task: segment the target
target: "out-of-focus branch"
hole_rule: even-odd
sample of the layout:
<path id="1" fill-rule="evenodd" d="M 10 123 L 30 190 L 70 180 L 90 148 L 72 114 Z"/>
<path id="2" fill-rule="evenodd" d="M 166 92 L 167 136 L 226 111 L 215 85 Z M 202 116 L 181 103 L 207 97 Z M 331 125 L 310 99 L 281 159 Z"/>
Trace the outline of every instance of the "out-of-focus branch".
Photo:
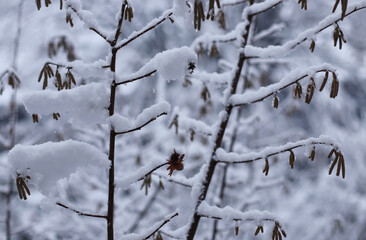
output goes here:
<path id="1" fill-rule="evenodd" d="M 139 130 L 140 130 L 147 125 L 158 118 L 159 117 L 163 115 L 168 115 L 166 114 L 168 113 L 164 112 L 146 122 L 141 125 L 134 128 L 126 131 L 116 132 L 114 133 L 117 135 L 125 134 Z"/>
<path id="2" fill-rule="evenodd" d="M 76 210 L 65 205 L 59 202 L 55 203 L 59 206 L 74 212 L 81 216 L 84 216 L 98 218 L 102 218 L 106 219 L 108 217 L 105 215 L 100 215 L 92 214 L 84 213 L 78 210 Z"/>

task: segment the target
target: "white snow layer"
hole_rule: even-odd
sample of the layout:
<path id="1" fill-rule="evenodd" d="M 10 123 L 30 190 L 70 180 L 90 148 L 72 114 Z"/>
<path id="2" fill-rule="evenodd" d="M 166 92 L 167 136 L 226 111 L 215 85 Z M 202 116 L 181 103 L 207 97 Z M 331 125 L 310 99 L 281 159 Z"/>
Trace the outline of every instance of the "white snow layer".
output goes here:
<path id="1" fill-rule="evenodd" d="M 255 90 L 248 90 L 242 94 L 235 94 L 230 97 L 229 103 L 233 105 L 243 105 L 253 103 L 273 94 L 273 93 L 278 91 L 282 89 L 291 84 L 299 79 L 309 76 L 313 76 L 315 74 L 320 71 L 326 70 L 335 72 L 333 71 L 337 70 L 332 66 L 328 64 L 323 64 L 319 66 L 312 66 L 305 70 L 300 69 L 296 69 L 292 71 L 277 83 L 272 84 L 264 87 L 260 87 L 259 89 Z"/>
<path id="2" fill-rule="evenodd" d="M 136 120 L 132 123 L 125 117 L 124 117 L 119 114 L 115 113 L 113 116 L 109 117 L 109 121 L 113 129 L 117 132 L 121 132 L 140 127 L 145 124 L 149 121 L 153 119 L 156 119 L 159 115 L 170 112 L 170 104 L 166 101 L 156 104 L 153 105 L 148 108 L 144 109 L 137 117 Z"/>
<path id="3" fill-rule="evenodd" d="M 92 83 L 81 86 L 68 90 L 56 91 L 52 90 L 34 91 L 25 94 L 22 99 L 26 109 L 29 114 L 48 115 L 55 113 L 60 113 L 62 119 L 64 119 L 77 126 L 89 126 L 98 123 L 105 123 L 105 120 L 108 116 L 107 108 L 109 104 L 109 94 L 105 85 L 101 83 Z"/>
<path id="4" fill-rule="evenodd" d="M 47 195 L 51 193 L 58 181 L 64 178 L 68 178 L 71 174 L 76 172 L 80 168 L 85 168 L 91 166 L 107 169 L 110 164 L 107 155 L 101 152 L 95 147 L 89 144 L 83 142 L 71 140 L 60 142 L 48 142 L 43 144 L 30 146 L 17 145 L 8 153 L 9 161 L 8 169 L 10 174 L 16 178 L 18 173 L 23 177 L 29 176 L 31 184 L 35 185 L 42 194 Z"/>
<path id="5" fill-rule="evenodd" d="M 184 46 L 184 47 L 172 49 L 161 52 L 157 54 L 147 63 L 139 70 L 136 73 L 118 78 L 118 82 L 126 81 L 149 73 L 155 70 L 166 80 L 179 80 L 184 78 L 184 76 L 190 74 L 189 65 L 191 63 L 195 64 L 197 60 L 197 55 L 193 50 L 188 47 Z"/>

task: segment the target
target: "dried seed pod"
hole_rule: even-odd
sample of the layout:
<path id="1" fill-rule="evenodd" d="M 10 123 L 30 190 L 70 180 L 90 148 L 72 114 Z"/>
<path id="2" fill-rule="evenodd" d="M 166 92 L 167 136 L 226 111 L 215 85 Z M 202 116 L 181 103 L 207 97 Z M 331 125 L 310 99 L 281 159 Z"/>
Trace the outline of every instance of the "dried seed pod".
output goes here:
<path id="1" fill-rule="evenodd" d="M 264 226 L 259 225 L 256 230 L 254 236 L 255 234 L 255 236 L 259 234 L 259 232 L 263 232 L 262 233 L 264 232 L 263 227 Z"/>
<path id="2" fill-rule="evenodd" d="M 74 25 L 72 19 L 71 14 L 66 14 L 66 23 L 69 23 L 72 28 Z"/>
<path id="3" fill-rule="evenodd" d="M 38 123 L 39 121 L 38 115 L 36 114 L 32 114 L 33 123 Z"/>
<path id="4" fill-rule="evenodd" d="M 298 4 L 302 3 L 301 4 L 301 9 L 307 10 L 307 0 L 298 0 Z"/>
<path id="5" fill-rule="evenodd" d="M 160 232 L 158 232 L 157 236 L 153 239 L 155 240 L 163 240 L 163 238 Z"/>
<path id="6" fill-rule="evenodd" d="M 46 69 L 42 72 L 44 73 L 43 76 L 44 74 L 44 79 L 42 88 L 43 90 L 46 89 L 46 88 L 48 84 L 48 75 L 46 71 Z"/>
<path id="7" fill-rule="evenodd" d="M 161 180 L 159 180 L 159 188 L 163 190 L 165 189 L 165 188 Z"/>
<path id="8" fill-rule="evenodd" d="M 201 97 L 205 103 L 207 101 L 210 99 L 210 94 L 209 90 L 205 84 L 204 85 L 204 86 L 201 92 Z"/>
<path id="9" fill-rule="evenodd" d="M 278 99 L 277 94 L 275 94 L 273 100 L 272 104 L 275 109 L 277 109 L 279 104 L 279 97 Z"/>
<path id="10" fill-rule="evenodd" d="M 190 129 L 190 140 L 193 141 L 194 141 L 195 131 L 192 129 Z"/>
<path id="11" fill-rule="evenodd" d="M 341 157 L 340 155 L 340 159 L 342 166 L 341 165 L 342 168 L 342 177 L 344 180 L 345 176 L 345 163 L 343 155 L 340 153 Z"/>
<path id="12" fill-rule="evenodd" d="M 314 79 L 313 78 L 309 79 L 311 80 L 311 84 L 310 82 L 307 88 L 307 91 L 305 99 L 305 103 L 309 104 L 311 101 L 314 93 L 315 87 Z"/>
<path id="13" fill-rule="evenodd" d="M 57 120 L 60 118 L 60 113 L 53 113 L 53 117 L 56 121 Z"/>
<path id="14" fill-rule="evenodd" d="M 269 171 L 269 162 L 267 156 L 265 159 L 265 166 L 262 172 L 266 175 L 264 176 L 267 176 Z"/>
<path id="15" fill-rule="evenodd" d="M 337 153 L 335 149 L 332 149 L 328 155 L 328 158 L 331 158 L 333 154 L 336 154 Z"/>
<path id="16" fill-rule="evenodd" d="M 314 40 L 312 40 L 312 41 L 309 48 L 311 51 L 312 52 L 314 52 L 315 46 L 316 44 Z"/>
<path id="17" fill-rule="evenodd" d="M 51 4 L 51 0 L 45 0 L 45 6 L 47 7 Z"/>
<path id="18" fill-rule="evenodd" d="M 214 6 L 215 0 L 209 0 L 209 5 L 207 15 L 207 19 L 211 19 L 209 20 L 213 21 L 215 16 L 215 12 L 213 11 L 215 11 Z"/>
<path id="19" fill-rule="evenodd" d="M 41 5 L 41 0 L 37 0 L 35 1 L 36 3 L 38 11 L 39 9 L 40 11 Z"/>
<path id="20" fill-rule="evenodd" d="M 205 21 L 205 16 L 203 8 L 203 4 L 201 0 L 195 0 L 194 7 L 194 28 L 199 31 L 200 31 L 201 27 L 201 21 Z"/>
<path id="21" fill-rule="evenodd" d="M 217 15 L 219 27 L 224 30 L 226 29 L 226 24 L 225 15 L 223 11 L 221 10 L 220 10 Z"/>
<path id="22" fill-rule="evenodd" d="M 322 84 L 319 90 L 320 92 L 323 91 L 324 88 L 326 84 L 328 79 L 329 73 L 330 72 L 326 71 L 325 74 Z"/>
<path id="23" fill-rule="evenodd" d="M 315 155 L 315 146 L 313 146 L 312 150 L 309 157 L 311 160 L 312 161 L 314 161 Z"/>
<path id="24" fill-rule="evenodd" d="M 300 85 L 297 81 L 294 91 L 294 96 L 299 98 L 300 100 L 301 98 L 302 92 L 302 88 L 301 83 Z"/>
<path id="25" fill-rule="evenodd" d="M 28 195 L 31 195 L 30 191 L 24 179 L 22 178 L 20 178 L 21 184 L 23 185 L 24 189 Z"/>
<path id="26" fill-rule="evenodd" d="M 62 90 L 62 79 L 61 75 L 58 70 L 59 69 L 56 69 L 55 78 L 56 78 L 55 85 L 57 87 L 58 91 Z"/>
<path id="27" fill-rule="evenodd" d="M 331 174 L 335 166 L 338 161 L 339 157 L 339 155 L 340 154 L 336 153 L 336 156 L 331 165 L 329 169 L 329 176 Z"/>
<path id="28" fill-rule="evenodd" d="M 239 226 L 235 226 L 235 235 L 237 236 L 239 233 Z"/>
<path id="29" fill-rule="evenodd" d="M 295 160 L 295 156 L 293 151 L 291 150 L 289 150 L 290 153 L 289 158 L 289 163 L 291 167 L 291 169 L 293 169 Z"/>
<path id="30" fill-rule="evenodd" d="M 331 87 L 330 98 L 335 98 L 338 94 L 339 87 L 339 83 L 337 79 L 337 77 L 335 73 L 333 73 L 333 79 Z"/>
<path id="31" fill-rule="evenodd" d="M 335 3 L 335 4 L 332 10 L 333 14 L 336 10 L 336 8 L 337 8 L 340 1 L 341 0 L 336 0 Z"/>
<path id="32" fill-rule="evenodd" d="M 23 199 L 23 195 L 21 189 L 19 178 L 16 179 L 16 184 L 18 192 L 19 198 L 22 199 Z"/>
<path id="33" fill-rule="evenodd" d="M 175 116 L 172 121 L 168 127 L 170 129 L 174 124 L 175 128 L 175 133 L 178 134 L 179 125 L 178 121 L 178 117 L 180 116 L 176 115 Z"/>
<path id="34" fill-rule="evenodd" d="M 60 0 L 60 10 L 62 10 L 63 6 L 63 0 Z"/>
<path id="35" fill-rule="evenodd" d="M 211 57 L 217 57 L 219 53 L 218 49 L 215 42 L 214 41 L 211 47 L 211 49 L 209 55 Z"/>

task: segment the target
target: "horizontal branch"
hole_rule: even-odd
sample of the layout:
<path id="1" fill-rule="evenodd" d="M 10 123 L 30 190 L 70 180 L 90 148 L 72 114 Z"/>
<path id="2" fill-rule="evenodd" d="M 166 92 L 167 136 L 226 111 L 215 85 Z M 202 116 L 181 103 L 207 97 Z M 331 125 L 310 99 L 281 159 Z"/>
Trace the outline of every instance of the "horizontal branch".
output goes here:
<path id="1" fill-rule="evenodd" d="M 150 120 L 141 125 L 129 130 L 118 132 L 114 133 L 117 135 L 125 134 L 139 130 L 140 130 L 147 125 L 158 118 L 159 117 L 163 115 L 167 115 L 167 112 L 164 112 L 160 114 L 155 117 L 150 119 Z"/>
<path id="2" fill-rule="evenodd" d="M 155 167 L 148 172 L 142 177 L 139 179 L 137 180 L 139 181 L 143 180 L 143 179 L 158 169 L 164 166 L 169 164 L 169 162 L 165 162 L 165 163 L 159 165 Z"/>
<path id="3" fill-rule="evenodd" d="M 173 13 L 172 10 L 168 10 L 159 18 L 152 21 L 139 31 L 137 32 L 133 32 L 130 36 L 125 39 L 121 41 L 116 44 L 115 48 L 117 51 L 144 34 L 155 28 L 166 20 L 170 18 L 171 17 Z"/>
<path id="4" fill-rule="evenodd" d="M 100 215 L 92 214 L 84 213 L 80 211 L 73 209 L 59 202 L 55 203 L 59 206 L 74 212 L 81 216 L 85 216 L 97 218 L 102 218 L 107 219 L 107 216 L 105 215 Z"/>
<path id="5" fill-rule="evenodd" d="M 317 34 L 321 32 L 331 26 L 339 22 L 342 18 L 342 12 L 337 12 L 339 13 L 334 13 L 326 17 L 321 21 L 320 21 L 318 25 L 314 27 L 302 32 L 299 36 L 294 39 L 289 41 L 282 45 L 278 46 L 269 46 L 264 48 L 252 46 L 247 46 L 244 51 L 244 52 L 247 57 L 254 58 L 278 57 L 285 56 L 292 50 L 294 49 L 302 43 L 313 38 Z M 358 11 L 366 8 L 366 1 L 364 0 L 348 6 L 348 9 L 353 9 L 345 14 L 346 17 Z"/>
<path id="6" fill-rule="evenodd" d="M 246 154 L 228 153 L 221 148 L 216 151 L 215 161 L 219 163 L 235 164 L 242 163 L 248 163 L 260 160 L 289 151 L 295 149 L 302 147 L 318 145 L 325 145 L 333 147 L 334 149 L 338 149 L 339 147 L 337 143 L 331 139 L 327 137 L 322 136 L 318 138 L 311 138 L 295 142 L 291 142 L 286 144 L 282 146 L 274 147 L 265 147 L 262 151 L 258 152 L 244 153 Z"/>
<path id="7" fill-rule="evenodd" d="M 262 101 L 267 98 L 284 89 L 299 82 L 301 80 L 307 77 L 311 77 L 313 75 L 317 73 L 324 72 L 335 72 L 335 68 L 328 64 L 324 64 L 320 66 L 314 66 L 304 70 L 297 69 L 292 71 L 288 74 L 282 79 L 278 82 L 264 87 L 262 87 L 257 90 L 248 90 L 243 94 L 235 94 L 229 98 L 229 103 L 233 106 L 242 106 Z"/>
<path id="8" fill-rule="evenodd" d="M 137 80 L 145 78 L 150 76 L 154 74 L 157 70 L 156 69 L 152 71 L 141 76 L 136 77 L 129 80 L 127 80 L 116 83 L 117 86 L 123 84 L 125 84 L 136 81 Z"/>

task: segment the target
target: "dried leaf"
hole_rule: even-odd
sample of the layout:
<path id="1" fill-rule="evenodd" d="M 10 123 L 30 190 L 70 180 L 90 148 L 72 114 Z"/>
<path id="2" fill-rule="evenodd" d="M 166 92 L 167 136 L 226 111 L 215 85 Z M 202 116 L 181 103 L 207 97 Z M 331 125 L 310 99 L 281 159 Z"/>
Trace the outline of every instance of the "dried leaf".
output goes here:
<path id="1" fill-rule="evenodd" d="M 266 175 L 264 176 L 267 176 L 269 171 L 269 162 L 267 156 L 265 159 L 265 166 L 262 172 Z"/>
<path id="2" fill-rule="evenodd" d="M 273 100 L 273 106 L 276 110 L 278 108 L 279 104 L 279 99 L 275 93 Z"/>
<path id="3" fill-rule="evenodd" d="M 312 150 L 309 157 L 311 160 L 312 161 L 314 161 L 315 155 L 315 146 L 313 146 Z"/>
<path id="4" fill-rule="evenodd" d="M 239 232 L 239 226 L 235 226 L 235 235 L 237 236 Z"/>
<path id="5" fill-rule="evenodd" d="M 262 233 L 264 232 L 263 227 L 264 226 L 259 225 L 256 230 L 255 232 L 255 236 L 259 234 L 259 232 L 263 232 Z"/>
<path id="6" fill-rule="evenodd" d="M 39 121 L 38 115 L 36 114 L 32 114 L 33 123 L 38 123 Z"/>
<path id="7" fill-rule="evenodd" d="M 314 40 L 312 40 L 312 41 L 309 48 L 311 51 L 312 52 L 314 52 L 315 46 L 316 44 Z"/>

